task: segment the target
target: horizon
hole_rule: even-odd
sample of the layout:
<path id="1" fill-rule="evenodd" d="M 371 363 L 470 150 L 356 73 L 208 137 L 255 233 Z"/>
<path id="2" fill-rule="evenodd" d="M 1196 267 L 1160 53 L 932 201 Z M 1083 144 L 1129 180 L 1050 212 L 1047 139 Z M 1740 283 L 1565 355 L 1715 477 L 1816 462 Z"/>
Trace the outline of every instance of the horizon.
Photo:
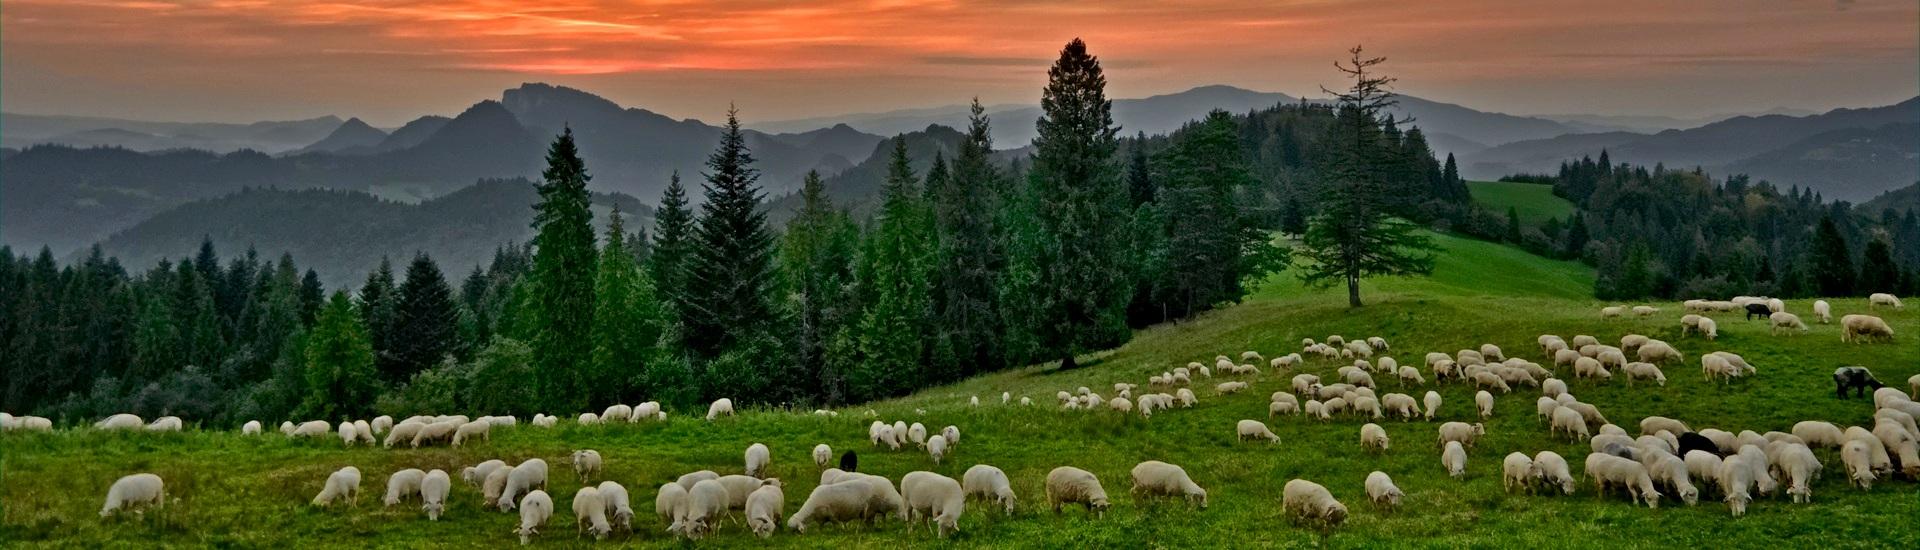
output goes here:
<path id="1" fill-rule="evenodd" d="M 448 116 L 525 81 L 567 86 L 678 119 L 715 120 L 729 103 L 740 106 L 744 123 L 753 124 L 960 105 L 977 96 L 986 104 L 1034 104 L 1047 61 L 1070 37 L 1083 37 L 1108 67 L 1113 97 L 1139 98 L 1216 85 L 1310 97 L 1337 79 L 1329 64 L 1355 42 L 1390 60 L 1385 69 L 1409 96 L 1521 116 L 1596 115 L 1695 119 L 1737 113 L 1888 105 L 1920 94 L 1919 6 L 1909 2 L 1841 1 L 1754 5 L 1729 1 L 1618 7 L 1594 14 L 1561 2 L 1513 6 L 1490 0 L 1444 6 L 1394 4 L 1358 11 L 1338 1 L 1248 7 L 1212 1 L 1158 9 L 1121 6 L 982 8 L 949 2 L 830 6 L 725 6 L 697 12 L 673 5 L 611 8 L 589 1 L 531 9 L 453 0 L 427 9 L 355 2 L 65 2 L 20 0 L 0 13 L 4 108 L 8 113 L 159 121 L 237 123 L 339 116 L 390 129 L 427 114 Z"/>

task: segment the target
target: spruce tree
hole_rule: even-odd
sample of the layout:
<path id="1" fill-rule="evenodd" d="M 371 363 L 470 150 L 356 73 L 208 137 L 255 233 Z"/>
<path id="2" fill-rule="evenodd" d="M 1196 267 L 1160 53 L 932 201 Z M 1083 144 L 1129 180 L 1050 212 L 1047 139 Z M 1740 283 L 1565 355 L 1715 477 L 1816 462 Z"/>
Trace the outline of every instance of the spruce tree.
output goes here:
<path id="1" fill-rule="evenodd" d="M 1590 239 L 1590 234 L 1585 221 L 1585 216 L 1577 212 L 1571 215 L 1571 220 L 1564 245 L 1563 253 L 1566 257 L 1576 259 L 1584 257 L 1586 246 Z"/>
<path id="2" fill-rule="evenodd" d="M 382 373 L 389 371 L 392 358 L 389 352 L 397 299 L 397 288 L 390 260 L 383 256 L 377 268 L 368 275 L 359 292 L 357 305 L 362 317 L 362 325 L 366 328 L 376 359 Z"/>
<path id="3" fill-rule="evenodd" d="M 1257 184 L 1241 148 L 1235 121 L 1230 114 L 1216 109 L 1200 122 L 1186 127 L 1163 157 L 1166 184 L 1162 188 L 1160 204 L 1166 225 L 1165 279 L 1158 286 L 1172 316 L 1184 317 L 1224 303 L 1239 301 L 1244 295 L 1243 279 L 1266 272 L 1271 266 L 1245 254 L 1265 248 L 1266 234 L 1244 215 L 1236 200 L 1241 192 Z"/>
<path id="4" fill-rule="evenodd" d="M 667 306 L 668 320 L 674 323 L 682 323 L 687 310 L 685 269 L 693 226 L 693 212 L 689 209 L 687 196 L 679 174 L 676 170 L 672 175 L 655 215 L 652 251 L 648 268 L 660 296 Z"/>
<path id="5" fill-rule="evenodd" d="M 1130 200 L 1130 207 L 1137 208 L 1141 205 L 1156 200 L 1156 188 L 1153 181 L 1146 149 L 1147 138 L 1144 132 L 1140 132 L 1131 143 L 1130 154 L 1127 176 Z"/>
<path id="6" fill-rule="evenodd" d="M 388 352 L 389 359 L 381 364 L 383 380 L 391 384 L 406 382 L 415 374 L 438 365 L 450 355 L 457 353 L 459 344 L 458 323 L 459 314 L 451 288 L 436 263 L 424 253 L 417 253 L 410 264 L 396 296 L 392 329 Z"/>
<path id="7" fill-rule="evenodd" d="M 866 296 L 870 301 L 860 323 L 859 336 L 861 363 L 849 377 L 849 384 L 858 398 L 871 399 L 895 395 L 930 381 L 925 372 L 932 308 L 929 282 L 932 245 L 930 227 L 917 178 L 910 167 L 904 136 L 895 138 L 881 209 L 868 236 L 866 266 L 871 275 L 867 282 Z"/>
<path id="8" fill-rule="evenodd" d="M 1890 247 L 1884 239 L 1872 238 L 1865 247 L 1858 280 L 1857 291 L 1861 293 L 1897 293 L 1901 291 L 1900 269 L 1893 259 Z"/>
<path id="9" fill-rule="evenodd" d="M 938 243 L 934 268 L 934 303 L 938 335 L 961 367 L 960 376 L 999 368 L 1005 363 L 999 340 L 1000 325 L 994 259 L 996 255 L 993 224 L 994 182 L 997 175 L 989 157 L 992 150 L 988 117 L 976 99 L 972 107 L 968 130 L 950 171 L 938 166 L 928 174 L 927 184 Z"/>
<path id="10" fill-rule="evenodd" d="M 182 347 L 182 359 L 187 366 L 197 366 L 207 370 L 217 366 L 226 353 L 211 287 L 207 280 L 203 279 L 199 269 L 184 261 L 179 267 L 173 280 L 176 284 L 173 309 L 179 334 L 179 343 Z"/>
<path id="11" fill-rule="evenodd" d="M 336 292 L 318 317 L 313 332 L 307 339 L 305 358 L 305 379 L 308 392 L 300 407 L 300 417 L 332 420 L 366 415 L 370 411 L 380 388 L 371 342 L 354 303 L 344 292 Z"/>
<path id="12" fill-rule="evenodd" d="M 1106 81 L 1097 57 L 1089 54 L 1085 43 L 1077 38 L 1067 44 L 1049 71 L 1049 82 L 1044 91 L 1029 179 L 1038 225 L 1038 246 L 1025 252 L 1039 254 L 1027 264 L 1035 268 L 1040 296 L 1032 296 L 1042 307 L 1039 338 L 1041 354 L 1060 361 L 1061 369 L 1075 368 L 1077 354 L 1120 344 L 1130 335 L 1125 324 L 1125 308 L 1132 293 L 1126 266 L 1114 260 L 1122 257 L 1126 194 L 1114 156 L 1117 145 L 1110 101 L 1104 93 Z"/>
<path id="13" fill-rule="evenodd" d="M 325 298 L 324 288 L 316 271 L 310 268 L 301 276 L 300 289 L 301 316 L 303 325 L 311 325 L 324 304 Z"/>
<path id="14" fill-rule="evenodd" d="M 1823 217 L 1817 228 L 1814 241 L 1807 264 L 1811 272 L 1815 290 L 1820 296 L 1831 297 L 1853 296 L 1855 289 L 1855 273 L 1850 250 L 1833 219 L 1829 216 Z"/>
<path id="15" fill-rule="evenodd" d="M 729 352 L 737 352 L 733 360 L 710 366 L 707 379 L 716 384 L 710 389 L 737 398 L 756 399 L 766 380 L 760 369 L 784 357 L 754 355 L 780 353 L 768 340 L 777 313 L 772 302 L 775 282 L 773 237 L 761 208 L 762 192 L 757 180 L 759 176 L 735 111 L 730 110 L 719 148 L 709 156 L 704 190 L 705 200 L 691 236 L 689 254 L 684 267 L 686 312 L 682 320 L 686 330 L 680 335 L 695 361 L 716 359 Z"/>
<path id="16" fill-rule="evenodd" d="M 848 402 L 845 385 L 846 368 L 854 364 L 853 354 L 844 349 L 834 350 L 833 342 L 850 331 L 860 312 L 857 294 L 850 291 L 853 281 L 852 269 L 859 243 L 859 230 L 846 213 L 835 208 L 817 172 L 809 172 L 804 180 L 801 208 L 787 226 L 780 251 L 781 270 L 789 288 L 787 303 L 796 355 L 793 365 L 798 371 L 781 376 L 797 392 L 830 404 Z"/>
<path id="17" fill-rule="evenodd" d="M 647 395 L 648 387 L 633 388 L 636 382 L 642 381 L 646 362 L 653 353 L 653 347 L 659 340 L 661 307 L 649 276 L 636 262 L 630 248 L 620 211 L 616 207 L 609 222 L 605 245 L 600 252 L 595 284 L 594 323 L 592 329 L 592 364 L 585 379 L 590 405 L 599 406 L 620 402 L 623 398 Z"/>
<path id="18" fill-rule="evenodd" d="M 530 345 L 538 381 L 536 388 L 541 402 L 555 410 L 579 410 L 587 404 L 580 372 L 590 367 L 596 257 L 588 184 L 590 177 L 578 151 L 570 129 L 566 129 L 551 145 L 538 191 L 541 200 L 536 206 L 533 269 L 530 277 L 533 320 Z"/>
<path id="19" fill-rule="evenodd" d="M 1350 307 L 1362 306 L 1358 285 L 1362 279 L 1379 276 L 1429 275 L 1432 271 L 1434 245 L 1412 223 L 1390 216 L 1382 202 L 1386 184 L 1383 180 L 1390 166 L 1381 159 L 1389 155 L 1377 114 L 1395 103 L 1388 88 L 1394 80 L 1371 72 L 1384 58 L 1366 58 L 1357 45 L 1348 64 L 1336 66 L 1355 81 L 1347 92 L 1330 92 L 1339 100 L 1333 162 L 1327 173 L 1319 212 L 1311 221 L 1300 252 L 1308 261 L 1301 279 L 1317 287 L 1345 283 Z"/>

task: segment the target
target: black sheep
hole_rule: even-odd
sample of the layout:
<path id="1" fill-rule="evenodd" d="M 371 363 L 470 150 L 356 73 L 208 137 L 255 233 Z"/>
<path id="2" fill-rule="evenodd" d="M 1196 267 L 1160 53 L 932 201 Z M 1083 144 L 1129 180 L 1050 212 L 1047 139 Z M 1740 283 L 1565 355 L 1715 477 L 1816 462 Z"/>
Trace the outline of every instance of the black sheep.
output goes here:
<path id="1" fill-rule="evenodd" d="M 846 472 L 853 472 L 857 471 L 858 458 L 854 451 L 849 450 L 842 455 L 839 462 L 839 469 Z"/>
<path id="2" fill-rule="evenodd" d="M 1836 394 L 1838 398 L 1845 399 L 1847 390 L 1853 388 L 1856 392 L 1856 397 L 1863 397 L 1869 389 L 1876 390 L 1885 386 L 1877 380 L 1867 368 L 1859 366 L 1844 366 L 1834 370 L 1833 377 L 1836 387 Z"/>
<path id="3" fill-rule="evenodd" d="M 1703 451 L 1716 456 L 1720 455 L 1718 446 L 1710 439 L 1696 432 L 1687 432 L 1678 436 L 1678 456 L 1683 457 L 1690 451 L 1697 450 Z"/>
<path id="4" fill-rule="evenodd" d="M 1757 315 L 1763 320 L 1769 320 L 1772 312 L 1768 305 L 1761 303 L 1750 303 L 1745 306 L 1747 320 L 1751 320 Z"/>

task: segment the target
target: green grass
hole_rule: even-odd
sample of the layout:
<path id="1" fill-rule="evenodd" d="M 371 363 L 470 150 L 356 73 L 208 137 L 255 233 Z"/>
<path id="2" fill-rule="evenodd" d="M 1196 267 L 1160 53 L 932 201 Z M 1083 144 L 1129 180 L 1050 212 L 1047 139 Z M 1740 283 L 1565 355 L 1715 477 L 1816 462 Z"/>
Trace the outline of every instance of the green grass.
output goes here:
<path id="1" fill-rule="evenodd" d="M 1517 211 L 1522 223 L 1529 225 L 1540 225 L 1550 218 L 1557 218 L 1565 222 L 1574 211 L 1574 204 L 1552 194 L 1552 186 L 1532 183 L 1472 181 L 1467 184 L 1474 200 L 1503 215 L 1511 208 Z"/>
<path id="2" fill-rule="evenodd" d="M 1845 345 L 1832 324 L 1795 337 L 1769 337 L 1764 324 L 1722 315 L 1718 342 L 1677 336 L 1677 303 L 1650 319 L 1603 321 L 1586 293 L 1593 275 L 1577 265 L 1544 261 L 1498 245 L 1440 237 L 1446 253 L 1434 278 L 1370 281 L 1365 309 L 1349 310 L 1340 291 L 1311 291 L 1282 274 L 1241 305 L 1142 331 L 1123 348 L 1092 355 L 1088 367 L 1063 373 L 1040 365 L 988 375 L 894 400 L 846 409 L 837 419 L 759 409 L 709 425 L 691 411 L 675 411 L 667 424 L 501 430 L 492 441 L 461 449 L 340 449 L 335 442 L 292 442 L 276 435 L 251 439 L 203 425 L 182 434 L 111 434 L 80 430 L 0 437 L 0 546 L 102 547 L 165 541 L 185 545 L 376 547 L 440 547 L 507 544 L 517 517 L 480 510 L 478 491 L 457 484 L 447 517 L 431 523 L 414 507 L 383 510 L 378 503 L 387 474 L 405 467 L 457 469 L 490 458 L 542 457 L 555 466 L 550 486 L 559 511 L 535 546 L 586 546 L 569 525 L 570 496 L 578 486 L 563 464 L 570 449 L 595 448 L 608 458 L 607 473 L 633 492 L 639 533 L 618 535 L 602 544 L 649 547 L 685 545 L 665 535 L 650 513 L 654 487 L 690 470 L 739 471 L 745 446 L 760 441 L 774 449 L 773 475 L 785 480 L 790 513 L 817 483 L 818 471 L 805 457 L 816 442 L 861 452 L 861 470 L 897 479 L 911 470 L 930 470 L 958 478 L 972 463 L 995 464 L 1010 473 L 1022 504 L 1013 518 L 971 505 L 955 538 L 937 543 L 924 530 L 906 535 L 897 521 L 871 527 L 829 524 L 800 535 L 784 530 L 765 543 L 777 546 L 873 548 L 904 545 L 1057 548 L 1378 546 L 1517 547 L 1757 547 L 1789 541 L 1796 547 L 1912 547 L 1920 542 L 1913 481 L 1883 481 L 1867 493 L 1848 487 L 1833 452 L 1815 451 L 1828 466 L 1810 505 L 1763 498 L 1738 520 L 1712 498 L 1690 508 L 1665 498 L 1657 511 L 1631 505 L 1619 494 L 1598 497 L 1579 472 L 1587 445 L 1552 439 L 1533 417 L 1536 389 L 1501 396 L 1462 481 L 1444 476 L 1435 448 L 1434 423 L 1381 421 L 1393 439 L 1392 451 L 1373 456 L 1358 447 L 1359 418 L 1314 422 L 1295 417 L 1271 420 L 1281 444 L 1236 443 L 1232 424 L 1242 418 L 1266 419 L 1267 394 L 1286 389 L 1291 372 L 1252 376 L 1250 391 L 1220 398 L 1211 388 L 1222 376 L 1194 384 L 1201 404 L 1143 418 L 1108 412 L 1061 412 L 1054 405 L 1053 392 L 1084 385 L 1110 397 L 1112 382 L 1145 383 L 1148 376 L 1193 361 L 1258 349 L 1269 357 L 1297 350 L 1301 338 L 1383 336 L 1400 362 L 1417 364 L 1423 354 L 1495 343 L 1512 355 L 1538 359 L 1537 334 L 1591 334 L 1610 341 L 1632 331 L 1672 341 L 1691 362 L 1668 366 L 1665 387 L 1568 380 L 1572 391 L 1633 433 L 1645 415 L 1673 416 L 1699 428 L 1783 430 L 1807 418 L 1859 425 L 1871 418 L 1867 401 L 1834 399 L 1828 375 L 1837 364 L 1863 364 L 1897 387 L 1920 370 L 1920 312 L 1883 312 L 1902 339 L 1895 345 Z M 1550 450 L 1568 457 L 1581 484 L 1575 496 L 1507 494 L 1502 488 L 1498 464 L 1505 453 Z M 1148 458 L 1180 464 L 1211 493 L 1210 509 L 1136 503 L 1127 496 L 1129 468 Z M 941 466 L 916 451 L 882 452 L 866 443 L 867 409 L 884 419 L 961 427 L 963 440 Z M 1279 513 L 1281 486 L 1294 477 L 1321 482 L 1350 507 L 1351 520 L 1328 536 L 1294 525 Z M 1097 473 L 1116 504 L 1102 520 L 1072 509 L 1058 517 L 1042 506 L 1044 473 L 1063 464 Z M 104 490 L 116 477 L 140 470 L 163 475 L 174 500 L 161 511 L 106 522 L 96 516 Z M 329 472 L 352 463 L 366 474 L 360 506 L 323 511 L 306 505 Z M 1702 382 L 1695 357 L 1712 349 L 1739 352 L 1760 368 L 1758 377 L 1727 385 Z M 1362 480 L 1372 470 L 1388 471 L 1408 496 L 1398 511 L 1377 510 L 1363 499 Z M 1457 385 L 1402 389 L 1383 379 L 1382 392 L 1438 390 L 1446 400 L 1440 419 L 1472 421 L 1472 389 Z M 763 543 L 731 524 L 704 543 L 738 547 Z M 1338 362 L 1312 361 L 1302 370 L 1330 377 Z M 1833 300 L 1837 314 L 1863 311 L 1862 300 Z M 999 405 L 1001 391 L 1012 392 L 1016 406 Z M 1018 407 L 1019 396 L 1033 397 L 1034 408 Z M 965 404 L 975 394 L 985 403 L 976 410 Z M 1791 301 L 1791 310 L 1806 311 L 1810 302 Z"/>

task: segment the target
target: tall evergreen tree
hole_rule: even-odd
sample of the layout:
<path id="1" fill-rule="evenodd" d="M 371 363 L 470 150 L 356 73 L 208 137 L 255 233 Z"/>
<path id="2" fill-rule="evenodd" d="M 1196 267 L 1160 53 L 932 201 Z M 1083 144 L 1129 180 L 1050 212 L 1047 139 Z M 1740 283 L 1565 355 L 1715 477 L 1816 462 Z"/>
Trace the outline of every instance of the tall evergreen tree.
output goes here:
<path id="1" fill-rule="evenodd" d="M 1121 344 L 1129 335 L 1125 322 L 1125 309 L 1132 292 L 1126 266 L 1114 261 L 1122 255 L 1126 195 L 1114 156 L 1117 145 L 1109 98 L 1104 93 L 1106 81 L 1097 57 L 1089 54 L 1085 43 L 1077 38 L 1067 44 L 1049 71 L 1049 82 L 1044 91 L 1028 182 L 1038 217 L 1039 239 L 1038 258 L 1028 263 L 1037 269 L 1037 281 L 1044 294 L 1035 297 L 1044 308 L 1039 341 L 1043 354 L 1059 360 L 1062 369 L 1076 368 L 1076 354 Z"/>
<path id="2" fill-rule="evenodd" d="M 781 269 L 789 288 L 787 306 L 792 323 L 797 372 L 784 376 L 799 392 L 830 404 L 848 402 L 844 378 L 857 359 L 851 350 L 833 345 L 837 340 L 849 337 L 860 310 L 853 284 L 853 265 L 859 245 L 859 229 L 846 213 L 835 208 L 817 172 L 809 172 L 804 180 L 801 208 L 787 226 L 780 253 Z"/>
<path id="3" fill-rule="evenodd" d="M 1900 269 L 1893 259 L 1890 247 L 1884 239 L 1871 238 L 1865 247 L 1858 280 L 1857 291 L 1861 293 L 1897 293 L 1901 291 Z"/>
<path id="4" fill-rule="evenodd" d="M 994 259 L 996 255 L 993 223 L 994 180 L 997 175 L 989 157 L 992 150 L 989 120 L 976 98 L 972 108 L 967 136 L 960 144 L 951 172 L 937 168 L 926 179 L 938 242 L 933 287 L 939 337 L 961 367 L 962 375 L 1001 368 L 1005 360 L 1000 345 L 1000 325 Z"/>
<path id="5" fill-rule="evenodd" d="M 389 383 L 404 383 L 415 374 L 437 365 L 459 351 L 458 324 L 459 313 L 452 290 L 436 263 L 424 253 L 417 253 L 408 268 L 395 300 L 392 335 L 389 341 L 388 360 L 381 363 L 383 379 Z"/>
<path id="6" fill-rule="evenodd" d="M 1336 92 L 1339 116 L 1335 159 L 1327 174 L 1319 213 L 1311 221 L 1300 253 L 1310 261 L 1304 266 L 1303 280 L 1320 287 L 1345 283 L 1351 308 L 1362 306 L 1358 282 L 1369 277 L 1423 275 L 1432 273 L 1434 246 L 1413 224 L 1390 216 L 1381 201 L 1385 190 L 1383 176 L 1387 168 L 1379 162 L 1387 149 L 1377 114 L 1395 103 L 1388 88 L 1394 80 L 1371 72 L 1385 58 L 1367 58 L 1357 45 L 1348 64 L 1335 64 L 1355 82 L 1346 92 Z"/>
<path id="7" fill-rule="evenodd" d="M 714 391 L 744 398 L 756 398 L 766 382 L 763 366 L 780 359 L 762 354 L 778 354 L 777 345 L 768 342 L 777 311 L 773 302 L 775 280 L 773 238 L 761 208 L 762 191 L 758 183 L 759 174 L 734 110 L 730 110 L 720 145 L 707 161 L 705 200 L 695 225 L 685 269 L 687 314 L 683 317 L 685 346 L 696 360 L 711 360 L 733 351 L 736 357 L 710 366 L 705 373 Z"/>
<path id="8" fill-rule="evenodd" d="M 391 356 L 389 352 L 397 300 L 397 286 L 389 258 L 383 256 L 377 268 L 369 273 L 359 292 L 357 305 L 362 317 L 362 325 L 366 328 L 376 359 L 383 372 L 390 370 Z"/>
<path id="9" fill-rule="evenodd" d="M 1571 220 L 1564 245 L 1563 254 L 1570 258 L 1581 258 L 1585 253 L 1586 247 L 1591 237 L 1585 220 L 1585 216 L 1577 212 L 1571 215 Z"/>
<path id="10" fill-rule="evenodd" d="M 1828 297 L 1841 297 L 1853 295 L 1855 288 L 1855 272 L 1850 249 L 1831 216 L 1823 217 L 1816 230 L 1815 238 L 1807 265 L 1811 268 L 1815 291 L 1820 295 Z"/>
<path id="11" fill-rule="evenodd" d="M 934 244 L 918 180 L 909 165 L 905 137 L 895 137 L 881 209 L 867 238 L 866 255 L 862 260 L 871 276 L 866 281 L 868 306 L 859 325 L 859 346 L 862 361 L 849 376 L 849 384 L 857 397 L 872 399 L 898 394 L 929 381 L 926 370 L 932 308 L 929 278 Z M 948 373 L 932 373 L 938 377 Z"/>
<path id="12" fill-rule="evenodd" d="M 1131 143 L 1131 149 L 1127 175 L 1130 200 L 1130 207 L 1136 208 L 1143 204 L 1156 201 L 1156 187 L 1153 180 L 1148 156 L 1146 149 L 1147 138 L 1144 132 L 1140 132 Z"/>
<path id="13" fill-rule="evenodd" d="M 1199 123 L 1188 126 L 1162 158 L 1167 181 L 1160 195 L 1166 229 L 1165 280 L 1158 284 L 1170 314 L 1183 317 L 1225 303 L 1239 301 L 1244 295 L 1243 279 L 1265 273 L 1274 266 L 1267 259 L 1266 233 L 1244 215 L 1236 200 L 1241 192 L 1257 184 L 1239 143 L 1235 121 L 1226 111 L 1215 110 Z"/>
<path id="14" fill-rule="evenodd" d="M 646 362 L 653 355 L 653 346 L 659 341 L 661 308 L 649 276 L 636 262 L 631 250 L 620 212 L 616 206 L 609 222 L 605 244 L 600 253 L 598 270 L 595 281 L 595 306 L 592 334 L 592 365 L 585 377 L 589 405 L 600 406 L 615 403 L 631 395 L 635 389 L 645 396 L 648 388 L 634 388 L 635 382 L 642 381 Z"/>
<path id="15" fill-rule="evenodd" d="M 301 317 L 304 325 L 311 325 L 324 304 L 325 298 L 324 288 L 316 271 L 310 268 L 302 275 L 299 292 L 301 307 Z"/>
<path id="16" fill-rule="evenodd" d="M 208 281 L 202 278 L 200 270 L 183 261 L 172 280 L 176 283 L 174 309 L 184 361 L 189 365 L 209 369 L 218 365 L 225 355 L 225 349 L 211 287 Z"/>
<path id="17" fill-rule="evenodd" d="M 370 340 L 354 302 L 343 292 L 336 292 L 318 317 L 312 335 L 307 338 L 305 373 L 308 392 L 300 407 L 300 415 L 307 418 L 338 419 L 368 415 L 380 387 Z"/>
<path id="18" fill-rule="evenodd" d="M 587 404 L 581 373 L 590 366 L 591 355 L 596 257 L 587 169 L 578 151 L 570 129 L 566 129 L 551 145 L 538 191 L 540 196 L 533 224 L 537 232 L 530 285 L 534 323 L 531 344 L 540 400 L 554 410 L 579 410 Z"/>
<path id="19" fill-rule="evenodd" d="M 660 296 L 667 305 L 670 322 L 683 323 L 687 308 L 685 267 L 687 263 L 693 227 L 693 216 L 679 173 L 674 171 L 655 214 L 654 242 L 648 268 Z"/>

